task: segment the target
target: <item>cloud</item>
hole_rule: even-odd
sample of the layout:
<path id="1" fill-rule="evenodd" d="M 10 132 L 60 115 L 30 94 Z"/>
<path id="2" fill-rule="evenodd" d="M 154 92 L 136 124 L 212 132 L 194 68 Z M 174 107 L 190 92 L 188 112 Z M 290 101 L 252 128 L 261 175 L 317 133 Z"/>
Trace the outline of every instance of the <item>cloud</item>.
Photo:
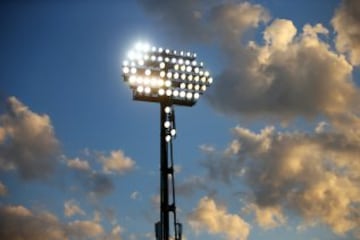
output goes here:
<path id="1" fill-rule="evenodd" d="M 0 239 L 26 239 L 30 240 L 47 239 L 61 240 L 70 239 L 75 239 L 112 240 L 121 240 L 120 234 L 122 231 L 121 225 L 115 225 L 110 232 L 105 232 L 104 228 L 98 222 L 90 220 L 82 220 L 84 221 L 77 220 L 69 222 L 62 222 L 53 214 L 47 211 L 39 212 L 32 211 L 22 206 L 9 206 L 0 206 Z"/>
<path id="2" fill-rule="evenodd" d="M 64 206 L 64 215 L 67 217 L 71 217 L 75 215 L 84 215 L 86 214 L 80 207 L 76 202 L 75 200 L 67 200 L 69 201 L 65 201 Z"/>
<path id="3" fill-rule="evenodd" d="M 360 227 L 359 217 L 360 191 L 359 187 L 360 171 L 359 157 L 360 153 L 360 132 L 351 132 L 329 126 L 328 128 L 308 133 L 297 132 L 279 132 L 273 127 L 267 127 L 257 133 L 245 128 L 238 127 L 234 128 L 235 139 L 230 143 L 228 148 L 221 154 L 221 158 L 214 156 L 204 165 L 216 180 L 234 182 L 243 178 L 254 196 L 254 204 L 253 208 L 258 223 L 265 228 L 282 223 L 284 210 L 288 210 L 301 216 L 306 223 L 313 222 L 320 222 L 328 225 L 336 233 L 341 235 Z M 229 148 L 236 150 L 229 152 Z M 236 144 L 236 148 L 230 147 Z M 349 125 L 351 130 L 354 126 Z"/>
<path id="4" fill-rule="evenodd" d="M 107 175 L 99 173 L 90 173 L 85 179 L 85 184 L 87 189 L 90 193 L 92 196 L 99 197 L 107 195 L 111 193 L 114 189 L 114 184 L 110 178 Z"/>
<path id="5" fill-rule="evenodd" d="M 8 191 L 6 186 L 0 181 L 0 196 L 4 196 L 7 195 Z"/>
<path id="6" fill-rule="evenodd" d="M 24 180 L 37 179 L 42 179 L 48 177 L 53 173 L 59 152 L 59 143 L 55 135 L 50 119 L 47 115 L 40 115 L 33 112 L 26 106 L 13 96 L 7 99 L 5 112 L 0 117 L 0 169 L 5 170 L 16 169 Z"/>
<path id="7" fill-rule="evenodd" d="M 284 215 L 280 206 L 263 207 L 259 207 L 258 205 L 252 203 L 245 207 L 245 212 L 253 212 L 255 213 L 255 217 L 256 223 L 260 226 L 265 229 L 269 229 L 277 227 L 282 225 L 286 223 L 286 218 Z"/>
<path id="8" fill-rule="evenodd" d="M 88 162 L 89 161 L 83 160 L 78 159 L 80 158 L 76 158 L 74 159 L 69 159 L 67 162 L 67 166 L 70 168 L 79 170 L 83 171 L 87 171 L 91 170 L 90 166 Z"/>
<path id="9" fill-rule="evenodd" d="M 232 240 L 243 240 L 247 239 L 250 231 L 250 227 L 240 216 L 233 214 L 228 213 L 226 208 L 218 205 L 214 200 L 208 197 L 203 197 L 199 202 L 198 207 L 189 214 L 188 219 L 190 226 L 196 231 L 206 231 L 213 234 L 223 234 L 227 239 Z"/>
<path id="10" fill-rule="evenodd" d="M 111 151 L 110 156 L 100 155 L 100 160 L 103 164 L 103 170 L 105 173 L 109 173 L 116 172 L 121 174 L 129 171 L 133 169 L 135 165 L 135 161 L 130 158 L 125 156 L 123 152 L 120 150 L 116 150 L 118 151 Z"/>
<path id="11" fill-rule="evenodd" d="M 208 185 L 205 178 L 204 178 L 197 176 L 192 176 L 194 177 L 189 177 L 185 179 L 182 183 L 177 184 L 175 188 L 176 189 L 176 193 L 183 196 L 189 196 L 199 191 L 200 190 L 208 190 Z"/>
<path id="12" fill-rule="evenodd" d="M 130 198 L 133 200 L 139 199 L 140 195 L 141 194 L 137 191 L 135 191 L 131 193 Z"/>
<path id="13" fill-rule="evenodd" d="M 326 36 L 329 31 L 320 24 L 304 26 L 302 32 L 296 35 L 297 30 L 291 20 L 276 19 L 264 30 L 264 46 L 250 41 L 246 47 L 236 41 L 230 44 L 239 50 L 229 51 L 227 57 L 232 61 L 219 75 L 213 89 L 208 98 L 213 107 L 222 112 L 237 116 L 271 116 L 287 120 L 300 116 L 311 117 L 322 115 L 333 117 L 346 112 L 356 111 L 359 93 L 359 88 L 351 81 L 353 67 L 346 60 L 344 56 L 332 51 L 329 45 L 322 40 L 321 36 Z"/>
<path id="14" fill-rule="evenodd" d="M 332 20 L 332 23 L 335 29 L 337 34 L 336 39 L 336 46 L 339 51 L 349 54 L 351 63 L 355 65 L 360 65 L 360 27 L 359 29 L 360 21 L 360 2 L 356 0 L 343 0 L 340 8 L 336 11 L 335 15 Z"/>
<path id="15" fill-rule="evenodd" d="M 145 10 L 153 16 L 163 25 L 167 26 L 167 31 L 172 35 L 187 41 L 213 42 L 212 41 L 225 43 L 229 39 L 234 39 L 240 37 L 248 30 L 257 26 L 259 23 L 267 21 L 269 18 L 267 11 L 261 5 L 245 2 L 235 3 L 231 2 L 225 3 L 218 3 L 220 1 L 188 0 L 177 2 L 162 0 L 139 0 Z"/>

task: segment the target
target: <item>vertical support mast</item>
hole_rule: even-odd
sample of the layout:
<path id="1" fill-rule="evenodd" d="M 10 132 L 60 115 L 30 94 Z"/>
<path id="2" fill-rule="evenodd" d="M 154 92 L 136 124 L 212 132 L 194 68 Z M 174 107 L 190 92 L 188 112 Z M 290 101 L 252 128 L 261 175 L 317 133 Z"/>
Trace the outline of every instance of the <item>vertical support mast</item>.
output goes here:
<path id="1" fill-rule="evenodd" d="M 166 138 L 166 129 L 164 125 L 167 115 L 164 109 L 169 105 L 161 101 L 160 106 L 160 146 L 160 172 L 161 170 L 160 179 L 160 186 L 161 190 L 160 197 L 161 202 L 160 203 L 160 224 L 161 240 L 169 240 L 169 196 L 168 173 L 168 148 Z"/>

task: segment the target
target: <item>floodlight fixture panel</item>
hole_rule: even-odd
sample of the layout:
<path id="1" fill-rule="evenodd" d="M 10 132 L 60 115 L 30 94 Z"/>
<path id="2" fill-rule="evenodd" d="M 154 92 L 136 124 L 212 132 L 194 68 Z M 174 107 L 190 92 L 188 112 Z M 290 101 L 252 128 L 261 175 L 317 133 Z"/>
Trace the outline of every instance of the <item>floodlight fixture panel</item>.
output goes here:
<path id="1" fill-rule="evenodd" d="M 133 97 L 135 100 L 155 102 L 166 102 L 178 105 L 191 106 L 195 104 L 199 98 L 213 82 L 209 72 L 204 67 L 204 63 L 196 61 L 196 53 L 166 49 L 159 47 L 151 47 L 146 43 L 138 43 L 129 51 L 126 59 L 123 63 L 123 78 L 133 92 Z"/>

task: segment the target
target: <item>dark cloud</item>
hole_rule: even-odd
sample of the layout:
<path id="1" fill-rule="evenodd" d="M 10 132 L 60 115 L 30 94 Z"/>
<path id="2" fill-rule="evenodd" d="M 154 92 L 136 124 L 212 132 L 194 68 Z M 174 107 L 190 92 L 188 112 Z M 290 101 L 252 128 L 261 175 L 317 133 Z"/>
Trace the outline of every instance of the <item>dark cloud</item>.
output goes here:
<path id="1" fill-rule="evenodd" d="M 111 240 L 120 240 L 121 229 L 119 225 L 114 226 L 114 227 L 110 233 L 106 233 L 100 223 L 92 220 L 84 220 L 80 221 L 78 220 L 66 223 L 61 221 L 53 214 L 47 211 L 39 212 L 32 211 L 22 206 L 2 206 L 0 209 L 0 239 L 26 239 L 31 240 L 48 239 L 59 240 L 76 239 L 83 240 L 81 239 L 104 240 L 104 239 Z"/>
<path id="2" fill-rule="evenodd" d="M 95 195 L 96 196 L 104 196 L 109 194 L 114 191 L 114 186 L 113 182 L 109 176 L 104 174 L 98 173 L 92 173 L 86 177 L 86 181 L 85 184 L 87 188 L 90 193 Z"/>
<path id="3" fill-rule="evenodd" d="M 349 54 L 351 62 L 355 65 L 360 65 L 360 11 L 360 1 L 356 0 L 343 0 L 341 6 L 336 12 L 335 16 L 332 20 L 332 23 L 337 33 L 336 41 L 336 45 L 339 51 L 344 52 Z"/>
<path id="4" fill-rule="evenodd" d="M 13 169 L 17 170 L 22 178 L 27 180 L 32 179 L 38 179 L 48 177 L 53 173 L 59 154 L 59 143 L 55 135 L 50 119 L 47 115 L 40 115 L 33 112 L 26 106 L 13 96 L 7 99 L 5 112 L 0 117 L 0 169 L 7 170 Z"/>

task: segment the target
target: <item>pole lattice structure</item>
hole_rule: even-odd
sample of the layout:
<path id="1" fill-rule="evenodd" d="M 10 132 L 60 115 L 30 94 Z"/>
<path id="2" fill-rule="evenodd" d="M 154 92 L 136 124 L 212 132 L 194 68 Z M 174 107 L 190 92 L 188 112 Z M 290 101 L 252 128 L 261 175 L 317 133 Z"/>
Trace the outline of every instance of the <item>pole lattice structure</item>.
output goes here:
<path id="1" fill-rule="evenodd" d="M 182 227 L 181 223 L 177 222 L 175 194 L 174 166 L 173 155 L 173 141 L 176 136 L 175 116 L 174 105 L 189 106 L 193 106 L 211 84 L 213 80 L 208 71 L 205 70 L 202 62 L 197 62 L 195 53 L 152 47 L 144 43 L 138 43 L 128 54 L 127 58 L 123 63 L 123 79 L 129 86 L 132 91 L 134 100 L 150 102 L 155 102 L 160 104 L 160 221 L 155 224 L 155 234 L 157 240 L 171 240 L 169 239 L 181 240 L 182 236 Z M 170 214 L 173 216 L 173 225 L 169 224 L 171 219 Z M 169 234 L 172 229 L 173 235 Z"/>

